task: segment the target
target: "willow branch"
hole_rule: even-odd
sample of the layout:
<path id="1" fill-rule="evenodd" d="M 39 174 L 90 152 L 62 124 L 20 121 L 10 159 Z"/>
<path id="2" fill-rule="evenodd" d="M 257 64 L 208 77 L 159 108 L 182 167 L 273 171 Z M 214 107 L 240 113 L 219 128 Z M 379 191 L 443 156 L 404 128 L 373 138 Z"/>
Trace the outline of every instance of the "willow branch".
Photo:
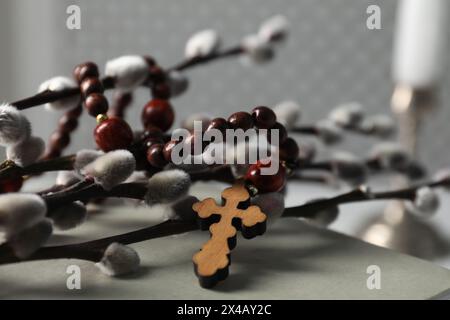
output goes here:
<path id="1" fill-rule="evenodd" d="M 79 86 L 78 88 L 73 88 L 56 91 L 47 90 L 27 98 L 10 103 L 20 110 L 24 110 L 29 108 L 47 103 L 50 103 L 62 99 L 81 94 Z M 111 89 L 115 87 L 114 79 L 110 77 L 105 77 L 101 80 L 105 90 Z"/>
<path id="2" fill-rule="evenodd" d="M 0 180 L 14 176 L 25 176 L 29 175 L 40 174 L 46 172 L 65 170 L 73 170 L 73 167 L 75 159 L 75 155 L 69 155 L 67 156 L 39 161 L 24 167 L 18 166 L 14 162 L 10 161 L 5 161 L 0 167 Z"/>
<path id="3" fill-rule="evenodd" d="M 243 50 L 241 46 L 236 46 L 220 51 L 214 52 L 208 55 L 185 60 L 167 69 L 167 72 L 174 71 L 183 71 L 196 66 L 220 59 L 227 58 L 242 54 Z"/>
<path id="4" fill-rule="evenodd" d="M 93 180 L 88 178 L 66 188 L 53 191 L 55 192 L 45 194 L 41 192 L 40 194 L 43 198 L 50 210 L 75 201 L 80 201 L 85 202 L 97 198 L 110 198 L 108 197 L 125 198 L 143 200 L 147 191 L 147 183 L 141 182 L 122 183 L 114 187 L 110 190 L 105 190 L 102 186 L 95 184 Z M 235 180 L 228 166 L 223 166 L 190 174 L 192 181 L 206 181 L 210 180 L 219 181 L 227 183 L 233 183 Z"/>
<path id="5" fill-rule="evenodd" d="M 297 172 L 303 172 L 312 170 L 316 170 L 328 172 L 333 172 L 333 160 L 324 160 L 322 161 L 312 162 L 298 161 L 294 163 L 291 169 Z M 395 172 L 403 174 L 408 174 L 408 168 L 383 168 L 380 163 L 378 159 L 370 159 L 372 158 L 363 160 L 363 164 L 369 169 L 370 173 Z M 421 177 L 426 173 L 422 172 L 418 177 Z"/>
<path id="6" fill-rule="evenodd" d="M 289 130 L 290 132 L 302 134 L 315 136 L 319 136 L 320 135 L 320 131 L 313 125 L 304 125 L 302 126 L 298 126 L 294 127 Z M 372 129 L 367 129 L 355 126 L 339 126 L 339 128 L 345 130 L 346 132 L 367 136 L 374 135 L 374 130 Z"/>
<path id="7" fill-rule="evenodd" d="M 406 200 L 414 200 L 417 190 L 422 187 L 428 187 L 433 188 L 446 186 L 450 186 L 450 178 L 419 184 L 415 186 L 403 189 L 383 192 L 372 192 L 359 188 L 343 194 L 330 198 L 316 201 L 285 209 L 282 217 L 312 217 L 318 212 L 325 209 L 338 206 L 342 204 L 366 201 L 372 201 L 393 199 Z"/>
<path id="8" fill-rule="evenodd" d="M 47 90 L 29 97 L 10 103 L 20 110 L 24 110 L 36 106 L 56 101 L 62 99 L 81 94 L 79 87 L 56 91 Z M 195 58 L 183 61 L 167 69 L 166 72 L 175 71 L 183 71 L 198 65 L 217 60 L 238 55 L 242 53 L 242 49 L 239 45 L 231 48 L 202 57 Z M 110 77 L 105 77 L 101 80 L 105 90 L 113 89 L 115 86 L 115 80 Z M 147 81 L 144 85 L 148 85 Z"/>
<path id="9" fill-rule="evenodd" d="M 126 183 L 120 184 L 109 190 L 105 190 L 102 186 L 93 183 L 84 188 L 79 188 L 77 184 L 68 188 L 57 192 L 43 195 L 42 196 L 50 212 L 53 209 L 75 201 L 80 201 L 85 202 L 92 199 L 99 198 L 115 197 L 120 198 L 126 198 L 143 200 L 147 191 L 147 183 L 140 183 L 134 182 L 132 183 Z M 84 183 L 83 181 L 79 183 Z"/>
<path id="10" fill-rule="evenodd" d="M 144 241 L 156 238 L 165 237 L 171 235 L 183 233 L 198 229 L 197 224 L 193 221 L 176 221 L 170 220 L 159 224 L 130 232 L 100 239 L 77 244 L 43 247 L 26 259 L 26 261 L 53 259 L 78 259 L 96 262 L 100 261 L 106 248 L 112 243 L 117 242 L 125 245 Z M 16 257 L 8 243 L 0 244 L 0 264 L 14 263 L 23 261 Z"/>

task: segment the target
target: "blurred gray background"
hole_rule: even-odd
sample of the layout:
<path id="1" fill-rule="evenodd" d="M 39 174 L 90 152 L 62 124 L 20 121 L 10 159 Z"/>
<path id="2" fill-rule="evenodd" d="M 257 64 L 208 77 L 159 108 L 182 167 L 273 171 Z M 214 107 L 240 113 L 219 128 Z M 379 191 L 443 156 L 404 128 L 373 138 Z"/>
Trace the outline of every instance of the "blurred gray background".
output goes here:
<path id="1" fill-rule="evenodd" d="M 1 40 L 0 79 L 0 100 L 12 101 L 34 94 L 41 82 L 55 75 L 69 75 L 76 64 L 88 60 L 96 61 L 102 68 L 108 59 L 130 53 L 151 54 L 165 67 L 182 60 L 185 42 L 193 32 L 206 28 L 216 28 L 223 37 L 224 43 L 233 45 L 245 35 L 256 31 L 261 21 L 277 13 L 285 14 L 291 22 L 291 35 L 285 46 L 279 50 L 274 63 L 259 67 L 244 67 L 236 60 L 223 61 L 189 71 L 191 87 L 188 93 L 173 101 L 177 114 L 177 122 L 191 112 L 206 112 L 215 116 L 224 116 L 238 110 L 247 110 L 256 104 L 272 105 L 282 100 L 291 99 L 298 101 L 305 110 L 304 122 L 312 122 L 325 116 L 332 107 L 342 102 L 360 101 L 370 114 L 389 112 L 389 101 L 393 86 L 390 75 L 393 30 L 397 1 L 365 0 L 242 0 L 238 1 L 220 0 L 185 0 L 181 1 L 147 0 L 120 1 L 116 0 L 75 1 L 71 0 L 1 0 L 0 5 L 0 36 Z M 450 135 L 448 127 L 450 82 L 446 78 L 443 83 L 443 105 L 429 116 L 422 140 L 422 159 L 433 168 L 447 165 L 450 151 L 446 144 Z M 40 108 L 26 111 L 35 125 L 35 133 L 47 138 L 54 128 L 60 114 L 47 112 Z M 69 151 L 92 143 L 91 135 L 95 122 L 86 115 Z M 66 25 L 66 7 L 74 3 L 81 7 L 81 30 L 67 30 Z M 381 7 L 381 30 L 369 30 L 366 26 L 366 9 L 372 3 Z M 341 148 L 364 155 L 373 141 L 358 137 L 348 138 Z M 141 108 L 149 98 L 149 93 L 141 88 L 129 116 L 132 123 L 138 123 Z"/>

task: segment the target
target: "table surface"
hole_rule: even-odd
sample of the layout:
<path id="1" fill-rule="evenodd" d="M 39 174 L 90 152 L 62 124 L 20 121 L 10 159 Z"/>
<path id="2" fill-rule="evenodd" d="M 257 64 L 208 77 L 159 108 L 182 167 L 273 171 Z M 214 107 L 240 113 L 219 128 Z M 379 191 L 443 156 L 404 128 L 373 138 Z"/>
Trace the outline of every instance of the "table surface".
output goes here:
<path id="1" fill-rule="evenodd" d="M 389 202 L 384 200 L 378 201 L 373 201 L 347 204 L 340 206 L 340 213 L 339 217 L 329 228 L 338 232 L 346 234 L 350 236 L 356 236 L 367 223 L 375 218 L 380 216 Z M 440 201 L 440 207 L 434 215 L 421 221 L 427 224 L 437 233 L 444 243 L 446 247 L 445 253 L 438 257 L 430 258 L 432 262 L 446 268 L 450 269 L 450 192 L 441 189 L 437 189 Z M 297 205 L 313 198 L 317 198 L 330 197 L 349 190 L 349 187 L 341 186 L 334 187 L 321 184 L 309 184 L 290 182 L 286 199 L 286 206 L 288 207 Z M 375 191 L 389 190 L 393 188 L 386 177 L 372 177 L 370 183 L 371 188 Z"/>
<path id="2" fill-rule="evenodd" d="M 38 261 L 0 266 L 0 298 L 21 298 L 104 299 L 108 298 L 179 299 L 375 299 L 426 299 L 434 297 L 450 288 L 450 271 L 435 264 L 372 245 L 336 232 L 311 226 L 297 219 L 284 218 L 269 227 L 266 234 L 248 241 L 239 236 L 237 246 L 232 252 L 232 261 L 229 278 L 212 290 L 200 289 L 192 265 L 192 256 L 208 238 L 208 232 L 196 231 L 181 235 L 146 241 L 132 245 L 138 252 L 142 261 L 140 270 L 131 276 L 112 278 L 102 274 L 92 263 L 79 260 L 66 260 Z M 160 221 L 163 208 L 157 207 L 150 209 L 130 202 L 125 206 L 119 200 L 111 202 L 99 212 L 92 213 L 86 223 L 80 227 L 66 232 L 56 232 L 49 244 L 74 243 L 138 229 Z M 68 276 L 66 268 L 74 263 L 81 268 L 81 290 L 68 290 L 66 284 Z M 367 288 L 367 268 L 371 265 L 379 266 L 381 273 L 381 289 L 371 290 Z M 201 183 L 194 186 L 192 191 L 196 196 L 220 195 L 222 185 Z M 295 200 L 301 202 L 301 197 L 313 195 L 315 188 L 308 188 L 308 195 L 303 187 L 296 186 L 289 191 L 288 203 Z M 352 208 L 355 215 L 359 208 Z"/>

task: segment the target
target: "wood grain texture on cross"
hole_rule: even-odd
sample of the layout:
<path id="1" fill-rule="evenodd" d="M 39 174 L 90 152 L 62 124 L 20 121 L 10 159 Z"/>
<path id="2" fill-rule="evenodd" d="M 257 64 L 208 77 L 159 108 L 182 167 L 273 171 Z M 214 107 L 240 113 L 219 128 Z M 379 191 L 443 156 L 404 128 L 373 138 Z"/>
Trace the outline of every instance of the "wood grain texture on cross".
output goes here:
<path id="1" fill-rule="evenodd" d="M 243 236 L 248 239 L 264 233 L 266 229 L 266 215 L 262 212 L 258 206 L 249 206 L 250 202 L 250 196 L 246 188 L 242 184 L 237 184 L 222 191 L 222 197 L 223 205 L 219 207 L 213 198 L 208 198 L 194 204 L 192 209 L 197 212 L 200 219 L 200 225 L 201 229 L 205 230 L 209 228 L 211 236 L 208 242 L 206 242 L 198 253 L 194 255 L 193 260 L 196 274 L 202 287 L 207 288 L 213 287 L 218 282 L 225 279 L 228 275 L 228 269 L 230 262 L 229 256 L 231 251 L 236 246 L 236 238 L 237 230 L 240 230 Z"/>

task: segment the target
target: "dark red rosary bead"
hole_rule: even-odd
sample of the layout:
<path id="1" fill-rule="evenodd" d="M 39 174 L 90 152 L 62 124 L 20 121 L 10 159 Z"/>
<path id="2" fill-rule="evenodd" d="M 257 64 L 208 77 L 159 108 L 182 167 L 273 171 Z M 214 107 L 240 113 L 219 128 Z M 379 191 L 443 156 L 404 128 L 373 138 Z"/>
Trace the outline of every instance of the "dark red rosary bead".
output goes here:
<path id="1" fill-rule="evenodd" d="M 273 127 L 275 125 L 276 121 L 276 116 L 272 109 L 269 108 L 264 106 L 258 106 L 260 107 L 255 107 L 252 111 L 252 116 L 256 127 L 262 129 L 269 129 Z"/>
<path id="2" fill-rule="evenodd" d="M 162 144 L 165 142 L 161 139 L 163 138 L 152 137 L 148 137 L 150 138 L 146 138 L 142 143 L 145 150 L 149 149 L 152 145 L 157 144 Z"/>
<path id="3" fill-rule="evenodd" d="M 280 162 L 279 165 L 278 170 L 275 174 L 271 175 L 261 173 L 261 168 L 267 168 L 271 166 L 271 163 L 265 164 L 261 163 L 261 160 L 256 163 L 251 165 L 247 171 L 245 178 L 245 180 L 253 185 L 257 188 L 259 193 L 263 193 L 274 192 L 280 191 L 284 186 L 286 182 L 286 171 L 284 166 Z"/>
<path id="4" fill-rule="evenodd" d="M 204 150 L 208 143 L 206 141 L 202 141 L 201 137 L 197 138 L 195 134 L 190 134 L 184 141 L 184 142 L 189 149 L 191 155 L 197 155 L 201 154 Z"/>
<path id="5" fill-rule="evenodd" d="M 124 93 L 120 92 L 121 93 L 117 93 L 116 98 L 117 104 L 124 105 L 129 105 L 133 100 L 133 96 L 132 94 L 128 92 Z"/>
<path id="6" fill-rule="evenodd" d="M 299 156 L 299 149 L 298 145 L 295 140 L 289 137 L 280 145 L 280 159 L 286 161 L 291 162 L 297 160 Z"/>
<path id="7" fill-rule="evenodd" d="M 205 132 L 206 132 L 209 130 L 214 129 L 219 130 L 225 137 L 226 131 L 226 130 L 230 128 L 226 119 L 222 118 L 215 118 L 211 120 Z"/>
<path id="8" fill-rule="evenodd" d="M 144 135 L 144 131 L 142 130 L 133 130 L 133 143 L 137 142 L 141 142 L 145 139 Z M 112 115 L 109 117 L 113 117 Z M 119 118 L 121 118 L 120 116 Z"/>
<path id="9" fill-rule="evenodd" d="M 147 128 L 153 126 L 157 127 L 164 132 L 168 130 L 172 126 L 174 119 L 174 113 L 173 109 L 171 105 L 168 101 L 160 99 L 153 99 L 145 105 L 141 115 L 141 118 L 144 128 Z"/>
<path id="10" fill-rule="evenodd" d="M 95 117 L 100 114 L 105 114 L 108 110 L 108 102 L 106 98 L 103 94 L 99 93 L 90 93 L 86 98 L 84 102 L 85 107 L 90 115 L 94 117 Z"/>
<path id="11" fill-rule="evenodd" d="M 249 113 L 245 112 L 237 112 L 233 114 L 228 118 L 228 122 L 231 128 L 236 129 L 241 128 L 239 129 L 247 130 L 253 127 L 253 125 L 254 125 L 252 116 Z"/>
<path id="12" fill-rule="evenodd" d="M 153 98 L 161 99 L 165 99 L 165 100 L 169 99 L 171 95 L 170 86 L 165 82 L 160 82 L 153 85 L 152 86 L 151 90 Z"/>
<path id="13" fill-rule="evenodd" d="M 91 78 L 87 78 L 81 82 L 80 89 L 83 96 L 86 97 L 91 94 L 94 93 L 102 93 L 105 91 L 101 82 L 98 78 L 90 77 Z"/>
<path id="14" fill-rule="evenodd" d="M 20 176 L 13 176 L 15 177 L 10 177 L 5 179 L 1 179 L 0 182 L 0 194 L 6 193 L 17 192 L 20 190 L 23 184 L 23 178 Z"/>
<path id="15" fill-rule="evenodd" d="M 59 131 L 67 133 L 69 133 L 73 131 L 77 128 L 78 124 L 78 120 L 76 117 L 72 117 L 67 114 L 66 114 L 62 116 L 59 121 Z"/>
<path id="16" fill-rule="evenodd" d="M 163 154 L 163 155 L 166 161 L 171 162 L 172 162 L 172 151 L 175 146 L 179 143 L 179 141 L 173 140 L 172 140 L 168 142 L 164 145 Z"/>
<path id="17" fill-rule="evenodd" d="M 50 145 L 56 149 L 62 150 L 69 145 L 70 141 L 70 136 L 67 132 L 54 131 L 50 137 Z"/>
<path id="18" fill-rule="evenodd" d="M 83 109 L 81 104 L 78 105 L 78 106 L 71 110 L 66 113 L 69 116 L 73 118 L 78 118 L 82 113 Z"/>
<path id="19" fill-rule="evenodd" d="M 125 121 L 120 118 L 115 117 L 111 117 L 103 121 L 98 124 L 94 131 L 94 137 L 97 144 L 100 149 L 106 152 L 118 149 L 126 149 L 132 144 L 133 140 L 133 133 L 129 125 Z"/>
<path id="20" fill-rule="evenodd" d="M 149 71 L 149 77 L 152 82 L 155 83 L 164 81 L 166 79 L 166 75 L 163 69 L 159 67 L 159 66 L 155 64 L 156 65 L 150 66 Z"/>
<path id="21" fill-rule="evenodd" d="M 42 158 L 47 160 L 49 159 L 53 159 L 61 156 L 62 152 L 62 150 L 51 147 L 50 149 L 46 151 Z"/>
<path id="22" fill-rule="evenodd" d="M 99 78 L 99 73 L 98 68 L 96 64 L 92 62 L 86 62 L 84 63 L 79 65 L 75 67 L 74 72 L 74 76 L 77 82 L 80 83 L 85 79 L 89 77 Z"/>
<path id="23" fill-rule="evenodd" d="M 147 154 L 147 159 L 150 164 L 155 167 L 160 168 L 162 168 L 169 162 L 165 159 L 164 154 L 164 145 L 162 144 L 154 144 L 148 149 Z"/>
<path id="24" fill-rule="evenodd" d="M 149 67 L 155 66 L 156 65 L 156 61 L 153 57 L 148 55 L 144 55 L 143 57 Z"/>
<path id="25" fill-rule="evenodd" d="M 142 140 L 145 140 L 149 138 L 158 139 L 162 140 L 163 138 L 163 133 L 159 128 L 152 126 L 148 126 L 141 136 Z"/>
<path id="26" fill-rule="evenodd" d="M 304 162 L 309 162 L 313 160 L 316 155 L 316 149 L 312 143 L 303 143 L 299 149 L 299 153 L 298 157 L 299 161 Z"/>
<path id="27" fill-rule="evenodd" d="M 274 126 L 268 131 L 268 142 L 271 143 L 271 135 L 270 131 L 273 130 L 278 130 L 279 138 L 279 145 L 280 145 L 287 139 L 288 135 L 286 128 L 281 124 L 278 122 L 276 122 Z"/>

